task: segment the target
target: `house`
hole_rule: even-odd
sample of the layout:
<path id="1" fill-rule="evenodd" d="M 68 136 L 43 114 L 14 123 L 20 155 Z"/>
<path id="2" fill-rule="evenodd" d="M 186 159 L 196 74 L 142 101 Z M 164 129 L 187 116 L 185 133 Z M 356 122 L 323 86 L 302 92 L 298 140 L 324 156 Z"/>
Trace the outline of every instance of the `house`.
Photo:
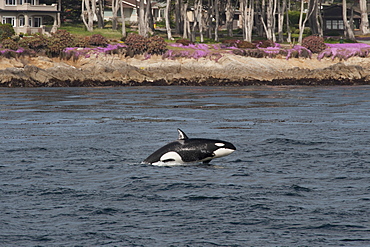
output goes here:
<path id="1" fill-rule="evenodd" d="M 140 1 L 138 0 L 122 0 L 122 3 L 124 12 L 125 22 L 132 23 L 138 23 L 138 11 L 140 3 Z M 160 21 L 164 20 L 165 10 L 166 5 L 167 4 L 154 1 L 152 1 L 152 12 L 154 20 L 155 21 Z M 105 11 L 104 14 L 104 19 L 109 21 L 112 17 L 112 11 Z M 121 15 L 120 11 L 119 10 L 118 15 L 120 19 Z M 145 2 L 145 7 L 146 5 L 146 0 Z"/>
<path id="2" fill-rule="evenodd" d="M 0 0 L 0 19 L 3 24 L 7 23 L 12 25 L 14 29 L 17 34 L 22 33 L 31 34 L 36 33 L 40 33 L 44 34 L 50 32 L 54 32 L 57 30 L 58 22 L 58 13 L 59 13 L 57 4 L 45 5 L 47 4 L 40 4 L 40 0 Z M 44 24 L 48 24 L 47 26 Z"/>
<path id="3" fill-rule="evenodd" d="M 328 6 L 323 6 L 322 15 L 323 20 L 324 24 L 323 27 L 324 35 L 335 36 L 339 36 L 344 34 L 345 27 L 344 26 L 342 11 L 342 5 L 332 5 Z M 354 31 L 358 30 L 361 22 L 361 13 L 355 8 L 351 8 L 353 9 L 347 9 L 347 15 L 348 21 L 351 25 L 350 21 L 352 18 L 353 22 L 352 23 Z"/>

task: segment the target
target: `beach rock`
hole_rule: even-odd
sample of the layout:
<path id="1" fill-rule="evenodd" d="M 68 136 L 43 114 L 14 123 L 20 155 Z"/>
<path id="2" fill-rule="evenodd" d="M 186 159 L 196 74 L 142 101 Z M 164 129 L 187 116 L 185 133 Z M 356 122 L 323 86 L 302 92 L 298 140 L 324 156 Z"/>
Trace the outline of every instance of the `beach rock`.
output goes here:
<path id="1" fill-rule="evenodd" d="M 206 58 L 201 58 L 197 60 L 181 58 L 175 60 L 163 59 L 159 56 L 152 56 L 149 60 L 143 57 L 127 58 L 116 55 L 106 55 L 97 57 L 83 58 L 76 61 L 68 61 L 43 57 L 24 57 L 17 59 L 8 59 L 2 58 L 0 62 L 0 87 L 47 87 L 116 86 L 139 85 L 240 85 L 342 85 L 369 84 L 370 76 L 370 63 L 368 58 L 352 58 L 345 61 L 326 59 L 319 61 L 315 58 L 309 59 L 301 59 L 293 58 L 288 60 L 281 58 L 253 58 L 231 54 L 227 54 L 217 61 Z"/>

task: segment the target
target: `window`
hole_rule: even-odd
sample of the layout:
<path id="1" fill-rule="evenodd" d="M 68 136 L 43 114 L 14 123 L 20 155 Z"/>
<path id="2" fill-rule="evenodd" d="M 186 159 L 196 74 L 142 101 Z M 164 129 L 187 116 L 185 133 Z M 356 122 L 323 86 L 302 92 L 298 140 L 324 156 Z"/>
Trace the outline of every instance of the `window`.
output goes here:
<path id="1" fill-rule="evenodd" d="M 4 16 L 2 19 L 2 23 L 5 24 L 11 24 L 14 28 L 15 24 L 15 17 L 8 17 Z"/>
<path id="2" fill-rule="evenodd" d="M 42 18 L 40 17 L 35 17 L 34 20 L 34 27 L 40 27 L 42 24 Z"/>
<path id="3" fill-rule="evenodd" d="M 343 20 L 326 20 L 326 27 L 327 29 L 338 30 L 342 30 L 344 29 L 344 25 Z"/>
<path id="4" fill-rule="evenodd" d="M 16 5 L 16 0 L 6 0 L 5 3 L 7 5 Z"/>
<path id="5" fill-rule="evenodd" d="M 19 26 L 21 27 L 25 26 L 25 17 L 23 16 L 19 16 Z"/>

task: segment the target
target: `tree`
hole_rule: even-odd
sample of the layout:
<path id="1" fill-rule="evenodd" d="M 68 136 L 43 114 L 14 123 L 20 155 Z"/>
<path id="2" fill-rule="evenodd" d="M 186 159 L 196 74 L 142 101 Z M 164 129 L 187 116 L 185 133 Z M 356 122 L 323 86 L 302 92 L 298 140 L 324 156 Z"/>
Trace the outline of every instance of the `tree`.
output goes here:
<path id="1" fill-rule="evenodd" d="M 346 0 L 342 0 L 342 9 L 343 21 L 345 29 L 345 35 L 348 39 L 355 40 L 354 32 L 353 31 L 347 20 L 347 4 Z"/>
<path id="2" fill-rule="evenodd" d="M 104 29 L 104 20 L 103 15 L 104 17 L 104 11 L 103 0 L 96 0 L 97 4 L 96 13 L 95 13 L 97 18 L 98 24 L 98 28 L 102 29 L 103 27 Z"/>
<path id="3" fill-rule="evenodd" d="M 316 35 L 323 36 L 323 31 L 319 16 L 320 16 L 319 5 L 319 1 L 317 0 L 308 0 L 310 1 L 309 8 L 308 12 L 310 13 L 308 19 L 310 28 L 313 35 Z"/>
<path id="4" fill-rule="evenodd" d="M 122 37 L 126 38 L 125 37 L 127 36 L 125 24 L 125 19 L 124 12 L 123 3 L 124 2 L 120 1 L 121 2 L 121 6 L 120 8 L 121 12 L 121 16 L 122 30 Z"/>
<path id="5" fill-rule="evenodd" d="M 225 8 L 226 27 L 227 29 L 228 36 L 232 37 L 233 35 L 233 24 L 234 16 L 236 8 L 235 3 L 233 4 L 232 0 L 227 0 Z M 236 3 L 238 2 L 237 0 Z"/>
<path id="6" fill-rule="evenodd" d="M 173 39 L 172 36 L 170 24 L 170 14 L 171 0 L 166 0 L 165 18 L 165 20 L 167 35 L 168 39 L 171 40 Z"/>
<path id="7" fill-rule="evenodd" d="M 203 33 L 202 26 L 203 20 L 202 16 L 203 2 L 202 0 L 195 0 L 194 3 L 194 18 L 192 30 L 191 35 L 191 41 L 195 41 L 196 37 L 196 30 L 198 26 L 199 28 L 200 38 L 200 42 L 202 42 L 204 41 L 203 37 Z"/>
<path id="8" fill-rule="evenodd" d="M 366 34 L 369 33 L 369 23 L 367 11 L 367 0 L 359 0 L 361 16 L 361 20 L 360 29 L 362 34 Z"/>
<path id="9" fill-rule="evenodd" d="M 219 25 L 219 0 L 215 0 L 214 4 L 215 8 L 214 6 L 215 16 L 215 36 L 214 40 L 217 41 L 219 41 L 218 33 Z"/>
<path id="10" fill-rule="evenodd" d="M 304 20 L 303 21 L 304 5 L 305 0 L 301 0 L 300 19 L 299 17 L 299 35 L 298 42 L 301 43 L 302 43 L 304 28 L 305 30 L 305 25 L 310 15 L 310 13 L 307 13 Z M 309 6 L 306 8 L 309 9 L 310 9 Z M 309 1 L 308 5 L 310 4 L 310 2 Z"/>
<path id="11" fill-rule="evenodd" d="M 254 1 L 252 0 L 240 0 L 240 7 L 242 19 L 243 39 L 249 42 L 253 41 L 252 40 L 252 32 L 254 20 Z"/>
<path id="12" fill-rule="evenodd" d="M 183 32 L 183 24 L 182 5 L 182 0 L 176 0 L 175 5 L 175 33 L 178 34 L 182 34 Z"/>
<path id="13" fill-rule="evenodd" d="M 63 4 L 61 3 L 60 2 L 61 10 L 61 14 L 60 12 L 61 18 L 61 22 L 63 22 L 67 20 L 72 22 L 74 23 L 81 22 L 81 13 L 82 5 L 83 1 L 69 0 L 63 0 Z M 55 3 L 55 1 L 52 2 Z"/>
<path id="14" fill-rule="evenodd" d="M 123 2 L 120 0 L 112 0 L 112 28 L 113 30 L 117 30 L 118 28 L 118 11 L 121 5 L 120 2 Z"/>
<path id="15" fill-rule="evenodd" d="M 88 31 L 93 31 L 93 25 L 94 15 L 96 11 L 96 1 L 94 0 L 82 0 L 82 6 L 81 17 Z"/>
<path id="16" fill-rule="evenodd" d="M 264 0 L 263 0 L 262 7 L 263 9 L 266 5 L 266 11 L 263 12 L 267 15 L 261 15 L 261 21 L 263 25 L 266 35 L 266 36 L 268 40 L 272 40 L 274 42 L 276 41 L 275 32 L 275 22 L 276 10 L 277 0 L 268 0 L 268 5 L 264 4 Z M 265 20 L 266 18 L 266 22 Z"/>
<path id="17" fill-rule="evenodd" d="M 284 18 L 284 14 L 286 10 L 286 0 L 281 0 L 283 1 L 278 1 L 277 5 L 278 13 L 278 19 L 277 17 L 278 25 L 278 40 L 279 42 L 283 42 L 283 32 Z"/>
<path id="18" fill-rule="evenodd" d="M 148 36 L 148 31 L 147 24 L 145 20 L 145 7 L 144 0 L 140 0 L 139 7 L 139 22 L 138 27 L 139 31 L 139 35 L 146 37 Z"/>
<path id="19" fill-rule="evenodd" d="M 146 0 L 146 3 L 145 20 L 147 28 L 147 30 L 152 36 L 154 33 L 154 19 L 152 13 L 152 7 L 151 0 Z"/>

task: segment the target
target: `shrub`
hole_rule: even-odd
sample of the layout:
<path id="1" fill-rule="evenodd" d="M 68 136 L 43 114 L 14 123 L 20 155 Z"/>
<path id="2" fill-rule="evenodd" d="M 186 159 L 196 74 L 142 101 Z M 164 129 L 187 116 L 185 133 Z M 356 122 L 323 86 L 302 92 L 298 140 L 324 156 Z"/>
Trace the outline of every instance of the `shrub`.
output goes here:
<path id="1" fill-rule="evenodd" d="M 4 39 L 6 40 L 3 40 L 1 44 L 2 48 L 7 49 L 16 50 L 18 49 L 18 45 L 17 42 L 13 41 L 15 40 L 8 39 Z"/>
<path id="2" fill-rule="evenodd" d="M 179 39 L 175 41 L 177 42 L 175 43 L 179 43 L 185 46 L 187 46 L 191 44 L 195 44 L 189 40 L 185 39 Z"/>
<path id="3" fill-rule="evenodd" d="M 132 56 L 140 54 L 143 54 L 147 49 L 147 38 L 137 34 L 132 33 L 130 34 L 129 34 L 125 41 L 125 43 L 127 46 L 127 51 L 128 55 L 132 57 Z"/>
<path id="4" fill-rule="evenodd" d="M 39 52 L 43 50 L 47 47 L 47 39 L 45 36 L 41 35 L 35 35 L 32 37 L 25 37 L 20 40 L 18 44 L 22 47 L 27 49 L 31 49 L 35 51 L 35 52 Z"/>
<path id="5" fill-rule="evenodd" d="M 246 51 L 242 49 L 236 49 L 231 52 L 235 55 L 243 56 L 246 56 Z"/>
<path id="6" fill-rule="evenodd" d="M 246 41 L 239 41 L 241 42 L 237 42 L 236 44 L 238 48 L 252 49 L 256 48 L 256 45 L 250 42 Z"/>
<path id="7" fill-rule="evenodd" d="M 312 52 L 315 53 L 319 53 L 324 50 L 325 50 L 326 46 L 323 38 L 321 37 L 312 35 L 312 36 L 305 37 L 302 41 L 302 46 L 308 49 Z"/>
<path id="8" fill-rule="evenodd" d="M 223 40 L 222 43 L 224 47 L 237 47 L 237 43 L 240 41 L 236 39 L 225 39 L 227 40 Z"/>
<path id="9" fill-rule="evenodd" d="M 75 38 L 72 34 L 65 30 L 59 30 L 52 34 L 52 36 L 48 39 L 47 46 L 47 52 L 49 56 L 56 56 L 60 54 L 65 48 L 70 47 L 75 47 L 76 43 Z"/>
<path id="10" fill-rule="evenodd" d="M 88 47 L 89 45 L 89 39 L 90 41 L 89 37 L 80 36 L 76 36 L 75 39 L 75 47 Z"/>
<path id="11" fill-rule="evenodd" d="M 257 48 L 264 48 L 271 47 L 275 46 L 274 42 L 273 42 L 270 40 L 257 40 L 252 42 L 255 43 Z"/>
<path id="12" fill-rule="evenodd" d="M 147 42 L 147 53 L 153 55 L 160 55 L 164 54 L 167 50 L 167 44 L 162 37 L 158 36 L 152 36 L 154 37 L 150 37 Z"/>
<path id="13" fill-rule="evenodd" d="M 108 41 L 105 37 L 100 34 L 95 34 L 91 36 L 89 40 L 89 44 L 91 45 L 105 47 L 108 45 Z"/>
<path id="14" fill-rule="evenodd" d="M 1 24 L 0 22 L 0 41 L 5 40 L 3 39 L 7 39 L 16 34 L 15 33 L 13 26 L 10 24 Z"/>

